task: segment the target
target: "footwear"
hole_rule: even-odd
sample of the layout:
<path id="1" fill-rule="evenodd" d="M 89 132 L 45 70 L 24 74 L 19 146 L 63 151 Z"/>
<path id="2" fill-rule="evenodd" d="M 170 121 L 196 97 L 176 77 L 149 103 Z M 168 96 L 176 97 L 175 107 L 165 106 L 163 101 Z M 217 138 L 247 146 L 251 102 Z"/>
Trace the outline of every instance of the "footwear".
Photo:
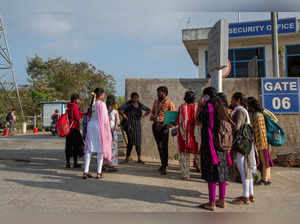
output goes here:
<path id="1" fill-rule="evenodd" d="M 199 207 L 204 209 L 207 210 L 212 211 L 216 211 L 216 203 L 214 202 L 208 202 L 206 203 L 199 206 Z"/>
<path id="2" fill-rule="evenodd" d="M 114 167 L 109 167 L 109 171 L 112 172 L 117 172 L 118 170 L 118 168 Z"/>
<path id="3" fill-rule="evenodd" d="M 265 180 L 264 185 L 271 185 L 273 183 L 270 181 L 266 181 Z"/>
<path id="4" fill-rule="evenodd" d="M 101 173 L 97 173 L 97 177 L 95 178 L 99 179 L 103 179 L 104 177 L 105 176 Z"/>
<path id="5" fill-rule="evenodd" d="M 252 195 L 249 196 L 249 201 L 252 203 L 256 202 L 255 201 L 254 196 Z"/>
<path id="6" fill-rule="evenodd" d="M 92 178 L 92 175 L 89 173 L 83 173 L 83 179 Z"/>
<path id="7" fill-rule="evenodd" d="M 161 173 L 161 175 L 166 175 L 167 174 L 166 169 L 167 168 L 162 168 Z"/>
<path id="8" fill-rule="evenodd" d="M 67 163 L 66 166 L 66 168 L 71 168 L 70 163 Z"/>
<path id="9" fill-rule="evenodd" d="M 240 197 L 236 199 L 232 202 L 232 204 L 239 205 L 246 204 L 250 204 L 250 202 L 249 198 L 241 197 Z"/>
<path id="10" fill-rule="evenodd" d="M 216 201 L 216 206 L 222 208 L 226 208 L 227 206 L 227 204 L 225 200 L 222 200 L 220 199 Z"/>
<path id="11" fill-rule="evenodd" d="M 73 168 L 81 168 L 81 164 L 74 164 Z"/>
<path id="12" fill-rule="evenodd" d="M 256 185 L 266 185 L 266 181 L 261 180 L 258 182 L 257 183 Z"/>
<path id="13" fill-rule="evenodd" d="M 137 163 L 145 164 L 145 162 L 141 160 L 138 160 Z"/>
<path id="14" fill-rule="evenodd" d="M 126 158 L 123 163 L 128 163 L 129 161 L 130 160 Z"/>

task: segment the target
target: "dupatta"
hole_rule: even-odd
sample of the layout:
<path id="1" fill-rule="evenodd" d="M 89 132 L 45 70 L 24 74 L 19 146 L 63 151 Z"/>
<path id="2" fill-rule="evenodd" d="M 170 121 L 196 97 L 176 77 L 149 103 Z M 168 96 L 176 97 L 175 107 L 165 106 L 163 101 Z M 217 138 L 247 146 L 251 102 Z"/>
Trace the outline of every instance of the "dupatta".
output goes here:
<path id="1" fill-rule="evenodd" d="M 110 123 L 108 113 L 108 111 L 105 103 L 101 101 L 99 101 L 97 105 L 97 111 L 99 120 L 100 134 L 99 138 L 101 138 L 102 142 L 102 150 L 103 158 L 109 162 L 111 162 L 112 158 L 112 153 L 111 149 L 112 139 Z"/>
<path id="2" fill-rule="evenodd" d="M 99 120 L 100 133 L 99 134 L 100 141 L 102 142 L 102 152 L 103 158 L 109 162 L 111 162 L 112 158 L 112 147 L 111 149 L 112 143 L 112 137 L 110 124 L 108 112 L 107 108 L 105 103 L 101 101 L 98 101 L 98 104 L 96 101 L 96 107 L 97 107 L 95 112 L 97 113 Z M 85 145 L 85 151 L 87 151 L 87 142 Z M 88 140 L 88 134 L 86 137 L 86 143 Z M 90 117 L 88 117 L 88 122 L 90 121 Z"/>

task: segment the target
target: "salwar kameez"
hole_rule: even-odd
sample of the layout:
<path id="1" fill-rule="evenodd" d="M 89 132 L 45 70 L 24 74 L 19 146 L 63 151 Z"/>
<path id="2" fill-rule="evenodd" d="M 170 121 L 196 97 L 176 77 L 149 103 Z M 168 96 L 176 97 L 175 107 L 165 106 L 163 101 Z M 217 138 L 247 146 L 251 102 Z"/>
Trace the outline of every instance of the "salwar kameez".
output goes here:
<path id="1" fill-rule="evenodd" d="M 217 151 L 214 145 L 213 136 L 218 134 L 215 126 L 217 121 L 214 107 L 212 103 L 208 102 L 200 113 L 197 119 L 201 122 L 202 126 L 202 138 L 200 155 L 201 157 L 201 168 L 202 178 L 208 182 L 209 200 L 210 203 L 216 203 L 216 187 L 219 182 L 219 199 L 224 201 L 226 194 L 226 182 L 228 179 L 228 166 L 230 165 L 231 159 L 229 153 L 225 151 Z"/>
<path id="2" fill-rule="evenodd" d="M 256 169 L 255 150 L 254 144 L 253 144 L 249 155 L 244 155 L 239 152 L 237 152 L 236 160 L 236 164 L 240 174 L 243 186 L 243 191 L 242 196 L 247 199 L 254 196 L 253 177 L 252 173 L 256 173 Z M 240 133 L 239 132 L 242 127 L 246 124 L 250 125 L 251 122 L 250 119 L 248 112 L 245 108 L 241 106 L 237 106 L 236 108 L 235 106 L 234 113 L 232 119 L 236 125 L 235 124 L 234 131 L 234 136 L 235 136 Z"/>
<path id="3" fill-rule="evenodd" d="M 195 135 L 196 121 L 197 105 L 193 104 L 183 104 L 179 107 L 177 120 L 178 128 L 178 146 L 180 158 L 180 160 L 179 160 L 183 178 L 185 179 L 189 179 L 190 177 L 190 154 L 199 154 L 199 148 L 196 139 Z"/>
<path id="4" fill-rule="evenodd" d="M 274 165 L 270 155 L 269 146 L 267 138 L 267 133 L 265 121 L 264 116 L 262 113 L 256 113 L 254 114 L 253 119 L 253 128 L 255 136 L 255 142 L 256 148 L 258 152 L 260 163 L 260 167 L 259 165 L 262 175 L 262 180 L 266 182 L 270 182 L 271 180 L 271 167 Z"/>
<path id="5" fill-rule="evenodd" d="M 111 143 L 112 149 L 112 159 L 110 165 L 111 167 L 118 166 L 118 126 L 120 123 L 119 115 L 117 110 L 114 109 L 109 111 L 109 117 L 111 130 L 112 136 L 112 145 Z"/>
<path id="6" fill-rule="evenodd" d="M 100 174 L 102 173 L 103 158 L 111 162 L 111 147 L 112 139 L 110 126 L 107 108 L 105 103 L 101 101 L 97 101 L 94 106 L 94 112 L 92 116 L 88 122 L 87 129 L 86 143 L 85 154 L 85 163 L 84 172 L 87 173 L 89 172 L 89 167 L 92 155 L 92 153 L 97 153 L 97 165 L 98 163 L 97 173 Z"/>

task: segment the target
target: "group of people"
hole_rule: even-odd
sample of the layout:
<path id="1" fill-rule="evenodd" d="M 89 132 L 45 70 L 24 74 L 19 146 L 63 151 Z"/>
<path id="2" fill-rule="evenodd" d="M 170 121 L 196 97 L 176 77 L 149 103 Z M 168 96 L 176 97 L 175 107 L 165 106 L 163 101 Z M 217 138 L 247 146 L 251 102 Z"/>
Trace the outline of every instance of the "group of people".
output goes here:
<path id="1" fill-rule="evenodd" d="M 262 108 L 257 99 L 250 97 L 246 98 L 241 92 L 235 92 L 231 98 L 231 103 L 229 106 L 226 96 L 222 93 L 218 93 L 212 86 L 204 89 L 203 94 L 199 102 L 195 103 L 196 96 L 193 91 L 186 92 L 184 100 L 186 102 L 179 107 L 176 125 L 178 125 L 178 132 L 177 136 L 180 155 L 180 162 L 183 178 L 189 179 L 189 172 L 190 154 L 200 154 L 202 178 L 208 182 L 209 202 L 202 205 L 199 207 L 213 211 L 218 207 L 225 208 L 226 204 L 225 198 L 227 182 L 229 179 L 229 167 L 233 165 L 237 166 L 241 177 L 243 188 L 242 196 L 234 200 L 232 204 L 249 204 L 254 202 L 254 196 L 253 177 L 257 172 L 257 167 L 260 167 L 262 178 L 258 184 L 263 185 L 270 185 L 271 181 L 270 168 L 273 164 L 270 154 L 270 150 L 267 138 L 267 131 Z M 218 140 L 216 138 L 220 135 L 222 123 L 225 122 L 231 126 L 233 146 L 228 150 L 222 150 L 217 144 Z M 244 131 L 246 126 L 250 127 L 254 134 L 253 142 L 250 138 L 250 147 L 248 151 L 241 149 L 244 145 L 235 146 L 234 142 L 240 137 L 241 131 Z M 219 200 L 216 200 L 216 186 L 219 185 Z M 199 132 L 202 137 L 199 139 Z"/>
<path id="2" fill-rule="evenodd" d="M 213 212 L 217 207 L 226 208 L 226 203 L 225 199 L 227 182 L 229 178 L 229 167 L 235 164 L 239 171 L 243 186 L 242 196 L 234 200 L 232 204 L 249 204 L 254 202 L 253 174 L 257 173 L 257 166 L 261 169 L 262 178 L 259 185 L 271 185 L 270 169 L 273 165 L 270 154 L 265 121 L 262 108 L 258 100 L 252 97 L 247 98 L 240 92 L 233 93 L 230 106 L 227 101 L 227 97 L 223 93 L 219 93 L 212 87 L 205 88 L 200 99 L 197 103 L 195 91 L 186 91 L 184 101 L 177 110 L 173 102 L 168 99 L 168 87 L 160 86 L 157 90 L 157 98 L 153 104 L 152 110 L 139 101 L 139 94 L 135 92 L 131 94 L 130 100 L 123 105 L 118 110 L 114 109 L 115 97 L 110 94 L 104 104 L 105 93 L 103 89 L 98 88 L 94 91 L 88 111 L 84 113 L 80 112 L 78 106 L 80 100 L 77 94 L 72 95 L 71 102 L 67 105 L 69 121 L 71 126 L 71 132 L 66 139 L 66 167 L 70 168 L 70 158 L 74 157 L 74 167 L 79 169 L 78 158 L 84 154 L 84 166 L 83 179 L 92 178 L 89 169 L 92 153 L 97 153 L 97 178 L 103 178 L 103 164 L 107 161 L 107 166 L 117 172 L 118 160 L 118 137 L 117 128 L 120 124 L 127 136 L 128 142 L 125 162 L 129 161 L 133 146 L 135 146 L 139 163 L 144 163 L 141 156 L 142 148 L 142 126 L 141 121 L 151 114 L 150 119 L 153 123 L 152 128 L 153 135 L 157 146 L 161 162 L 159 172 L 163 175 L 167 174 L 168 161 L 169 129 L 173 136 L 177 135 L 178 143 L 179 158 L 183 179 L 190 180 L 190 158 L 192 153 L 196 162 L 201 164 L 201 177 L 208 182 L 209 202 L 200 206 Z M 217 145 L 218 139 L 215 138 L 220 135 L 224 122 L 230 126 L 232 136 L 227 138 L 233 138 L 234 143 L 246 126 L 251 127 L 254 137 L 251 141 L 251 146 L 247 153 L 242 152 L 233 146 L 229 149 L 223 150 Z M 165 126 L 164 122 L 167 111 L 178 111 L 177 120 L 173 123 Z M 80 131 L 80 122 L 83 117 L 83 138 Z M 216 200 L 216 189 L 219 185 L 219 200 Z M 124 119 L 120 122 L 119 113 Z"/>
<path id="3" fill-rule="evenodd" d="M 81 102 L 78 94 L 73 94 L 71 97 L 71 102 L 67 104 L 67 109 L 68 117 L 71 128 L 70 134 L 66 138 L 66 145 L 65 149 L 66 157 L 66 167 L 71 168 L 70 161 L 72 156 L 74 160 L 73 168 L 81 168 L 81 164 L 78 163 L 78 157 L 84 156 L 84 168 L 83 177 L 84 179 L 91 178 L 92 176 L 89 171 L 90 163 L 93 153 L 97 153 L 97 178 L 102 180 L 103 176 L 102 168 L 105 165 L 112 171 L 117 171 L 118 161 L 118 136 L 117 129 L 120 122 L 118 111 L 114 108 L 115 104 L 115 97 L 112 95 L 107 96 L 106 104 L 104 101 L 105 97 L 104 89 L 96 88 L 93 93 L 87 112 L 83 113 L 79 110 L 78 104 Z M 80 129 L 81 119 L 83 126 L 83 132 L 81 136 Z M 107 161 L 107 164 L 103 163 Z"/>

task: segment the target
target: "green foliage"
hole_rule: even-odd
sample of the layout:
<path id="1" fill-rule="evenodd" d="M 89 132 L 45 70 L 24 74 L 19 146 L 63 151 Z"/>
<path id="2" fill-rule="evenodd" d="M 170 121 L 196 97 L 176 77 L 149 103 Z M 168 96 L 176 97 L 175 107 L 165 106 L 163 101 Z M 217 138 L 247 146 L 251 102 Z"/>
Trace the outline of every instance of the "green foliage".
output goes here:
<path id="1" fill-rule="evenodd" d="M 104 88 L 108 94 L 112 94 L 115 92 L 114 89 L 115 82 L 112 76 L 106 74 L 102 71 L 96 69 L 95 66 L 89 64 L 85 62 L 73 63 L 61 58 L 49 59 L 47 61 L 43 61 L 40 57 L 37 56 L 28 61 L 27 72 L 29 76 L 29 82 L 32 83 L 33 87 L 39 91 L 43 93 L 47 93 L 50 98 L 57 98 L 65 100 L 68 100 L 71 94 L 75 92 L 80 94 L 83 98 L 89 97 L 91 91 L 98 87 Z"/>
<path id="2" fill-rule="evenodd" d="M 105 89 L 106 94 L 115 94 L 115 81 L 113 77 L 98 69 L 94 66 L 85 62 L 73 63 L 60 57 L 44 60 L 40 57 L 36 56 L 28 60 L 28 64 L 26 69 L 28 76 L 29 85 L 19 88 L 20 95 L 25 116 L 32 116 L 35 114 L 41 114 L 42 109 L 41 104 L 42 102 L 59 100 L 68 101 L 73 93 L 80 94 L 82 103 L 81 106 L 82 111 L 89 104 L 91 92 L 97 87 Z M 5 116 L 9 110 L 13 107 L 17 109 L 17 114 L 20 114 L 16 92 L 13 88 L 12 83 L 3 83 L 0 89 L 0 115 Z"/>
<path id="3" fill-rule="evenodd" d="M 73 63 L 59 57 L 60 58 L 49 59 L 45 62 L 41 57 L 36 56 L 29 60 L 28 63 L 27 71 L 29 78 L 28 80 L 32 87 L 29 93 L 31 96 L 33 104 L 37 106 L 43 101 L 60 100 L 69 100 L 70 96 L 74 93 L 80 94 L 82 100 L 82 104 L 84 107 L 88 105 L 90 97 L 90 93 L 97 87 L 103 88 L 107 94 L 114 94 L 115 92 L 114 88 L 115 84 L 114 78 L 100 70 L 97 70 L 96 67 L 85 62 Z M 36 107 L 36 112 L 39 112 L 38 107 Z"/>
<path id="4" fill-rule="evenodd" d="M 125 96 L 116 96 L 116 103 L 120 106 L 126 103 L 126 101 Z"/>

